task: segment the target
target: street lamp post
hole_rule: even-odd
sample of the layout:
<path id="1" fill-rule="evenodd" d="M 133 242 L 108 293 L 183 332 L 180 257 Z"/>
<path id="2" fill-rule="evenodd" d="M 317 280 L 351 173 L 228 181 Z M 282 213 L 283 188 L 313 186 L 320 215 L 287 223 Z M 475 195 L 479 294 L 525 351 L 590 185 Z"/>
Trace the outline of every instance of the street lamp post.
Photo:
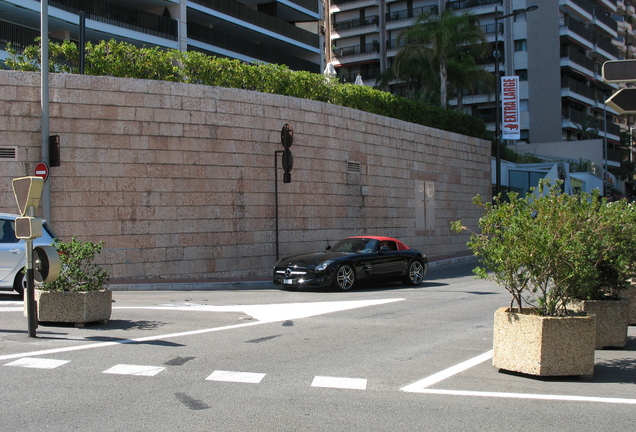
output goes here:
<path id="1" fill-rule="evenodd" d="M 496 80 L 495 103 L 495 134 L 496 156 L 496 174 L 495 195 L 499 195 L 501 191 L 501 153 L 500 149 L 501 133 L 501 115 L 500 98 L 501 86 L 499 62 L 500 55 L 499 46 L 499 21 L 503 19 L 515 16 L 525 12 L 530 12 L 538 9 L 538 5 L 531 5 L 524 9 L 500 16 L 497 6 L 495 9 L 495 50 L 493 54 L 495 59 L 495 76 Z"/>

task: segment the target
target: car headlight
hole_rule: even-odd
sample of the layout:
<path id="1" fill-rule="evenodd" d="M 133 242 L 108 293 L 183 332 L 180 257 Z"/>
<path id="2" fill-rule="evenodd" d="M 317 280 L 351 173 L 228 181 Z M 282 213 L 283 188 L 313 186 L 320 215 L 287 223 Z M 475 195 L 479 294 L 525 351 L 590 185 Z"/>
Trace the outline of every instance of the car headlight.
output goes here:
<path id="1" fill-rule="evenodd" d="M 316 264 L 315 271 L 325 271 L 330 264 L 334 262 L 332 260 L 328 260 L 317 265 Z"/>

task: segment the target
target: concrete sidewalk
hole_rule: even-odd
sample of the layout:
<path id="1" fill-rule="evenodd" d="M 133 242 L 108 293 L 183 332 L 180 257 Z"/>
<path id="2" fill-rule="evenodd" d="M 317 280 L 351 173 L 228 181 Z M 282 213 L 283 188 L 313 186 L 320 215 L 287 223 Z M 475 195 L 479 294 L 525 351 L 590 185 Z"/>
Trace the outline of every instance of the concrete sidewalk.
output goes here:
<path id="1" fill-rule="evenodd" d="M 220 278 L 218 279 L 176 279 L 172 280 L 160 279 L 115 279 L 110 281 L 109 289 L 113 291 L 137 291 L 170 290 L 195 291 L 216 290 L 220 289 L 227 290 L 240 290 L 273 289 L 277 287 L 270 279 L 260 278 Z M 475 261 L 477 261 L 473 255 L 465 254 L 460 254 L 452 256 L 433 257 L 429 258 L 429 271 L 441 268 L 453 266 Z"/>

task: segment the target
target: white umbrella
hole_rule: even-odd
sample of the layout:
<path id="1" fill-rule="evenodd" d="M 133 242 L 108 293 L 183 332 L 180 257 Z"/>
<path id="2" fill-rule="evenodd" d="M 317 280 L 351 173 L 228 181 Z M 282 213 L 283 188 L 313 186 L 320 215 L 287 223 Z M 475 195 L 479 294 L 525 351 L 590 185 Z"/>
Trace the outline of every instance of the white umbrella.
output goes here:
<path id="1" fill-rule="evenodd" d="M 336 71 L 334 66 L 333 63 L 329 62 L 330 63 L 327 63 L 325 68 L 323 72 L 324 75 L 334 77 L 336 76 Z"/>

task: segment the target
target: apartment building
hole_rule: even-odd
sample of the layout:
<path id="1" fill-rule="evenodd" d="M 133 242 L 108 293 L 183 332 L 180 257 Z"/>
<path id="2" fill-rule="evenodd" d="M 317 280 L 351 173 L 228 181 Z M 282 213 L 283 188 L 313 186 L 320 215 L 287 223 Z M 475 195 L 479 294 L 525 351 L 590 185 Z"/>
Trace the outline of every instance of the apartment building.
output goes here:
<path id="1" fill-rule="evenodd" d="M 399 49 L 397 39 L 400 32 L 412 25 L 421 13 L 437 14 L 448 8 L 458 13 L 469 12 L 477 17 L 493 49 L 497 40 L 501 75 L 518 75 L 520 80 L 521 142 L 539 143 L 589 139 L 597 134 L 607 139 L 609 164 L 616 165 L 626 156 L 617 153 L 621 129 L 628 130 L 631 121 L 606 107 L 604 101 L 620 86 L 602 82 L 601 65 L 606 61 L 634 57 L 634 33 L 631 25 L 635 12 L 632 0 L 462 0 L 454 1 L 432 0 L 327 0 L 330 18 L 327 39 L 327 61 L 332 63 L 342 81 L 352 82 L 359 73 L 365 85 L 374 85 L 378 76 L 390 66 Z M 495 128 L 495 103 L 494 92 L 478 92 L 464 95 L 463 106 L 466 112 L 484 119 L 491 129 Z M 388 90 L 396 94 L 404 93 L 404 84 L 394 81 Z M 495 72 L 494 55 L 483 67 L 490 71 Z M 532 11 L 524 12 L 531 5 L 539 6 Z"/>
<path id="2" fill-rule="evenodd" d="M 124 41 L 140 46 L 156 46 L 185 51 L 192 50 L 201 51 L 213 55 L 239 59 L 245 61 L 284 64 L 295 70 L 322 71 L 324 61 L 321 30 L 322 9 L 320 0 L 75 0 L 48 0 L 49 36 L 52 40 L 67 40 L 80 41 L 80 12 L 84 12 L 86 41 L 96 42 L 113 39 Z M 40 36 L 40 0 L 0 0 L 0 56 L 6 56 L 6 44 L 10 42 L 18 48 L 33 44 L 35 38 Z"/>

